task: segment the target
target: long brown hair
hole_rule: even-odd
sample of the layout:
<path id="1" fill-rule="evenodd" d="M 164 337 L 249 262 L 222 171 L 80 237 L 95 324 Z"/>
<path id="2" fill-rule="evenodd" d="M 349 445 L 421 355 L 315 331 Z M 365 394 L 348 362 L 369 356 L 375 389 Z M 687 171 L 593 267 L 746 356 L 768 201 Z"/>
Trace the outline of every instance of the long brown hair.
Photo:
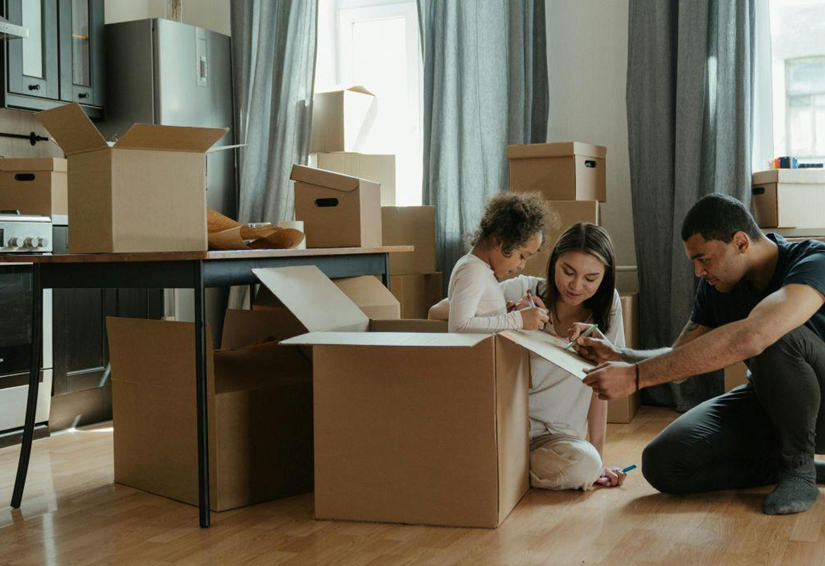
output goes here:
<path id="1" fill-rule="evenodd" d="M 555 312 L 555 306 L 558 299 L 558 291 L 555 284 L 555 270 L 558 259 L 563 253 L 570 251 L 580 251 L 592 255 L 601 261 L 605 266 L 605 273 L 601 283 L 595 294 L 584 302 L 584 306 L 592 312 L 592 318 L 602 332 L 607 333 L 612 322 L 611 312 L 615 293 L 615 255 L 614 248 L 611 238 L 603 228 L 591 223 L 578 223 L 569 227 L 558 239 L 555 245 L 547 267 L 547 288 L 544 299 L 546 305 Z"/>

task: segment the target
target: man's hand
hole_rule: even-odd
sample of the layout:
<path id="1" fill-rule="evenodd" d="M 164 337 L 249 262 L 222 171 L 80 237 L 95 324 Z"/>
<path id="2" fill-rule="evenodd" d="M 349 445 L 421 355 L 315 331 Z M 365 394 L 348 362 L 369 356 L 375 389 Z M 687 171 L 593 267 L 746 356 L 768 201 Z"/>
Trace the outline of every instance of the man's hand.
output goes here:
<path id="1" fill-rule="evenodd" d="M 584 370 L 588 375 L 583 381 L 598 394 L 599 399 L 612 400 L 627 397 L 636 391 L 635 376 L 635 365 L 622 362 L 608 362 L 591 369 Z"/>
<path id="2" fill-rule="evenodd" d="M 591 324 L 581 323 L 574 323 L 570 330 L 568 338 L 569 342 L 574 342 L 573 348 L 579 355 L 595 364 L 600 364 L 611 361 L 620 361 L 622 360 L 619 350 L 605 337 L 601 331 L 597 329 L 588 337 L 579 337 L 583 332 L 590 328 Z"/>

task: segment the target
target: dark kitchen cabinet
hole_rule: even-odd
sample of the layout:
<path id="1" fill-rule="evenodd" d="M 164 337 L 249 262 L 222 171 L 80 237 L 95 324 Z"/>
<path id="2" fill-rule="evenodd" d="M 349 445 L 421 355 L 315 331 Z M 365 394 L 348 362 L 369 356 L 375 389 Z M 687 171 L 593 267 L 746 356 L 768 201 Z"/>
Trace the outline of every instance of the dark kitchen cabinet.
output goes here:
<path id="1" fill-rule="evenodd" d="M 1 101 L 3 107 L 40 111 L 70 102 L 78 102 L 92 118 L 102 118 L 104 103 L 104 0 L 0 0 L 3 14 L 12 24 L 21 25 L 28 29 L 28 37 L 8 39 L 0 42 L 4 86 Z"/>

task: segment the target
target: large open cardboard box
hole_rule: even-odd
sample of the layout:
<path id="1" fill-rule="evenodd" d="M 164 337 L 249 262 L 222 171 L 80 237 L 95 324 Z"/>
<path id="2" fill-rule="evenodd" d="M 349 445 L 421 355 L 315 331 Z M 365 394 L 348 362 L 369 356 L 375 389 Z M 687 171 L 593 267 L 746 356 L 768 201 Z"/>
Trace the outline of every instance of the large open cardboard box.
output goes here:
<path id="1" fill-rule="evenodd" d="M 310 362 L 298 348 L 285 348 L 272 341 L 256 343 L 290 336 L 301 329 L 283 328 L 278 312 L 228 311 L 224 325 L 223 350 L 213 351 L 210 330 L 206 331 L 207 347 L 210 499 L 212 511 L 222 511 L 312 490 L 312 390 Z M 194 361 L 195 335 L 192 323 L 118 318 L 107 319 L 112 372 L 115 482 L 191 504 L 198 504 L 198 479 Z"/>
<path id="2" fill-rule="evenodd" d="M 761 228 L 825 228 L 825 219 L 822 214 L 825 209 L 825 170 L 802 170 L 780 169 L 754 173 L 752 177 L 752 205 L 755 219 Z"/>
<path id="3" fill-rule="evenodd" d="M 378 247 L 382 245 L 381 199 L 380 184 L 346 175 L 294 164 L 290 178 L 295 181 L 295 217 L 303 222 L 307 248 L 358 247 Z"/>
<path id="4" fill-rule="evenodd" d="M 36 117 L 42 123 L 68 156 L 68 212 L 71 219 L 68 236 L 69 253 L 199 251 L 207 251 L 206 196 L 206 152 L 227 132 L 229 128 L 201 128 L 135 124 L 111 147 L 79 106 L 75 103 L 38 113 Z"/>
<path id="5" fill-rule="evenodd" d="M 335 152 L 357 152 L 365 150 L 370 132 L 371 132 L 377 116 L 377 103 L 375 95 L 362 86 L 351 86 L 351 87 L 315 93 L 313 97 L 311 142 L 310 153 Z"/>
<path id="6" fill-rule="evenodd" d="M 510 189 L 517 192 L 536 191 L 541 192 L 549 200 L 591 200 L 606 201 L 606 174 L 605 169 L 606 147 L 578 142 L 564 142 L 520 145 L 511 145 L 507 147 L 507 156 L 510 168 Z"/>
<path id="7" fill-rule="evenodd" d="M 67 160 L 62 158 L 0 158 L 0 210 L 16 210 L 25 215 L 41 215 L 52 216 L 56 223 L 60 218 L 64 224 L 68 213 Z"/>
<path id="8" fill-rule="evenodd" d="M 544 343 L 529 333 L 507 331 L 497 335 L 483 335 L 419 332 L 430 327 L 443 329 L 444 324 L 421 321 L 372 321 L 314 266 L 253 270 L 260 280 L 311 332 L 281 343 L 313 347 L 313 372 L 315 451 L 315 513 L 317 518 L 493 528 L 501 524 L 528 489 L 529 456 L 528 421 L 529 351 L 565 364 L 574 357 L 558 348 Z"/>

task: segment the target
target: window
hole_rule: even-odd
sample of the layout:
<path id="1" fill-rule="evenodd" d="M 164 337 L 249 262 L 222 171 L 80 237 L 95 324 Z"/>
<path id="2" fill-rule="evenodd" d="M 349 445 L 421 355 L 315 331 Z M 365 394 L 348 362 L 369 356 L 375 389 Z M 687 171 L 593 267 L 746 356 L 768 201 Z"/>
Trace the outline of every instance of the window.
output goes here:
<path id="1" fill-rule="evenodd" d="M 378 112 L 365 153 L 396 154 L 396 205 L 420 205 L 423 167 L 421 116 L 422 94 L 422 66 L 416 1 L 366 0 L 321 0 L 319 7 L 318 54 L 316 68 L 316 91 L 326 90 L 334 85 L 361 85 L 377 95 Z"/>
<path id="2" fill-rule="evenodd" d="M 775 156 L 791 155 L 798 158 L 800 162 L 825 162 L 825 0 L 771 0 L 770 7 L 772 89 L 773 93 L 773 147 Z"/>

